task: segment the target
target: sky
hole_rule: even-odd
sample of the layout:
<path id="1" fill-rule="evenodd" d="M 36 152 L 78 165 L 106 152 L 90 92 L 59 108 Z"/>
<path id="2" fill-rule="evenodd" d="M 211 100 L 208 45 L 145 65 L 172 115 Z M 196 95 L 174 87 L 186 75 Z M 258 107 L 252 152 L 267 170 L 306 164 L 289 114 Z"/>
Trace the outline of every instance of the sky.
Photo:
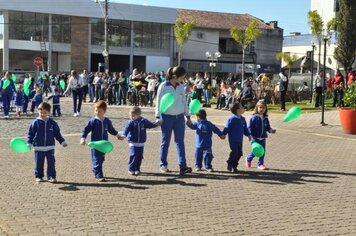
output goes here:
<path id="1" fill-rule="evenodd" d="M 309 33 L 309 28 L 307 18 L 307 13 L 310 9 L 311 4 L 311 0 L 109 0 L 109 2 L 115 2 L 135 4 L 141 5 L 156 6 L 176 8 L 221 12 L 243 14 L 250 14 L 266 22 L 273 21 L 278 21 L 278 26 L 284 29 L 284 35 L 288 35 L 292 32 L 300 32 L 303 34 Z"/>

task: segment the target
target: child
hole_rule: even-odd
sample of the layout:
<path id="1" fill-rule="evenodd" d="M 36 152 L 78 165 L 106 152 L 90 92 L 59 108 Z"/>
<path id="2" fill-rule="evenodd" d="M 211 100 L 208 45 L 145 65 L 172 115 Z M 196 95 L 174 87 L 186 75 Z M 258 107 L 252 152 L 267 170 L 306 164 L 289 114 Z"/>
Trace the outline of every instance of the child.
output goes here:
<path id="1" fill-rule="evenodd" d="M 32 99 L 31 110 L 31 114 L 33 114 L 35 108 L 39 108 L 37 107 L 43 102 L 43 98 L 42 89 L 40 88 L 36 88 L 36 92 L 33 97 Z"/>
<path id="2" fill-rule="evenodd" d="M 55 161 L 54 151 L 55 147 L 55 139 L 65 148 L 67 144 L 61 134 L 60 129 L 58 125 L 53 119 L 49 118 L 50 111 L 51 109 L 51 105 L 43 101 L 38 107 L 39 117 L 34 120 L 31 124 L 29 128 L 28 133 L 27 143 L 29 146 L 33 145 L 35 156 L 35 176 L 38 183 L 43 181 L 44 173 L 44 165 L 45 157 L 47 160 L 47 175 L 49 183 L 55 183 L 57 182 L 56 178 Z"/>
<path id="3" fill-rule="evenodd" d="M 59 90 L 57 87 L 55 88 L 54 89 L 54 95 L 49 96 L 48 99 L 48 100 L 52 99 L 52 103 L 53 109 L 52 113 L 53 117 L 60 116 L 61 116 L 60 102 L 60 98 L 64 96 L 62 95 L 60 95 Z"/>
<path id="4" fill-rule="evenodd" d="M 342 107 L 346 106 L 344 104 L 344 83 L 342 80 L 339 85 L 338 85 L 336 89 L 337 101 L 337 107 Z"/>
<path id="5" fill-rule="evenodd" d="M 186 123 L 188 127 L 196 131 L 196 139 L 195 162 L 195 171 L 202 171 L 202 161 L 204 161 L 205 168 L 207 172 L 212 172 L 213 170 L 211 162 L 214 157 L 212 151 L 212 138 L 213 132 L 218 135 L 222 139 L 226 138 L 222 133 L 219 128 L 218 128 L 213 124 L 207 120 L 207 114 L 204 109 L 200 109 L 196 116 L 198 121 L 191 124 Z"/>
<path id="6" fill-rule="evenodd" d="M 144 144 L 146 141 L 146 129 L 154 128 L 161 124 L 158 122 L 154 123 L 141 116 L 141 109 L 135 105 L 130 111 L 130 120 L 126 125 L 122 135 L 121 135 L 119 139 L 122 140 L 126 137 L 128 138 L 128 142 L 130 147 L 130 156 L 128 164 L 128 173 L 132 175 L 136 175 L 136 176 L 140 174 L 140 168 L 143 158 Z"/>
<path id="7" fill-rule="evenodd" d="M 85 140 L 90 131 L 91 133 L 91 141 L 108 140 L 108 132 L 113 135 L 119 138 L 118 133 L 113 126 L 111 120 L 105 117 L 104 116 L 106 112 L 107 108 L 107 104 L 104 100 L 99 100 L 95 105 L 95 116 L 91 118 L 84 129 L 82 133 L 80 144 L 85 145 L 86 144 Z M 106 181 L 103 174 L 102 166 L 105 159 L 105 154 L 92 148 L 91 153 L 93 170 L 95 177 L 98 182 L 102 182 Z"/>
<path id="8" fill-rule="evenodd" d="M 240 103 L 236 103 L 232 106 L 231 111 L 234 114 L 228 119 L 222 134 L 224 135 L 228 134 L 229 143 L 231 151 L 229 157 L 227 161 L 227 170 L 237 174 L 238 168 L 237 170 L 238 163 L 242 155 L 243 135 L 247 136 L 250 142 L 251 136 L 247 126 L 245 118 L 241 115 L 245 112 L 245 110 Z"/>
<path id="9" fill-rule="evenodd" d="M 22 90 L 21 92 L 21 87 L 19 84 L 16 89 L 15 97 L 14 101 L 15 99 L 16 112 L 16 116 L 19 117 L 21 116 L 21 112 L 23 104 L 24 94 Z"/>
<path id="10" fill-rule="evenodd" d="M 265 149 L 266 140 L 267 136 L 267 132 L 271 133 L 275 133 L 276 131 L 277 130 L 271 128 L 269 122 L 267 111 L 267 107 L 264 101 L 260 100 L 261 101 L 258 101 L 256 105 L 252 116 L 250 120 L 249 126 L 248 128 L 252 136 L 252 141 L 258 143 Z M 251 152 L 246 158 L 246 166 L 247 168 L 251 168 L 251 163 L 254 157 L 255 157 L 253 153 Z M 264 155 L 259 158 L 258 165 L 258 169 L 265 170 L 268 168 L 264 165 L 264 160 L 265 152 Z"/>

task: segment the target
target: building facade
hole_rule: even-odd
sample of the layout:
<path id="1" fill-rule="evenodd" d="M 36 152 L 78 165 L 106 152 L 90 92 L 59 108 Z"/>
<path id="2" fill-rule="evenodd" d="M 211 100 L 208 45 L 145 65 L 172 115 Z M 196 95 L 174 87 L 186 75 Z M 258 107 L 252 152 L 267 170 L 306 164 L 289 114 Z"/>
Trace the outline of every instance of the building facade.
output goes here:
<path id="1" fill-rule="evenodd" d="M 226 73 L 230 72 L 237 73 L 241 71 L 242 54 L 241 47 L 230 37 L 229 30 L 232 26 L 246 27 L 251 20 L 257 20 L 264 34 L 254 42 L 248 50 L 246 56 L 247 71 L 258 68 L 262 71 L 276 72 L 280 66 L 279 62 L 275 60 L 275 54 L 282 50 L 283 30 L 277 27 L 276 21 L 270 24 L 249 15 L 231 14 L 197 11 L 181 10 L 170 8 L 114 3 L 109 1 L 109 6 L 107 26 L 110 71 L 127 71 L 131 72 L 134 67 L 142 71 L 155 72 L 165 70 L 170 66 L 177 63 L 177 48 L 173 29 L 176 19 L 181 18 L 186 21 L 191 18 L 198 23 L 183 49 L 183 66 L 189 71 L 206 71 L 210 69 L 208 61 L 205 55 L 206 51 L 216 52 L 220 50 L 221 54 L 216 67 L 215 71 Z M 67 72 L 72 69 L 81 70 L 85 68 L 91 71 L 103 70 L 104 60 L 103 54 L 105 41 L 104 13 L 105 3 L 91 0 L 43 0 L 39 1 L 19 0 L 0 1 L 0 69 L 14 71 L 33 71 L 37 69 L 33 63 L 34 57 L 43 57 L 45 62 L 42 70 L 54 72 Z M 217 26 L 213 24 L 214 20 L 206 24 L 208 19 L 220 19 Z"/>

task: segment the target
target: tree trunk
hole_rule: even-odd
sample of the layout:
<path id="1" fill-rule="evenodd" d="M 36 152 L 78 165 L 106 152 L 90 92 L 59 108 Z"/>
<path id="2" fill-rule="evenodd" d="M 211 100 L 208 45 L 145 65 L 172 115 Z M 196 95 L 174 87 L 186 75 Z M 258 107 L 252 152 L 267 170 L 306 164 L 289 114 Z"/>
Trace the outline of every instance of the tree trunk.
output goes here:
<path id="1" fill-rule="evenodd" d="M 317 73 L 316 71 L 317 75 L 319 73 L 321 64 L 320 65 L 321 61 L 321 40 L 319 40 L 319 47 L 318 60 Z"/>
<path id="2" fill-rule="evenodd" d="M 242 61 L 241 76 L 241 87 L 243 87 L 243 83 L 245 78 L 245 49 L 243 46 L 242 51 L 243 49 L 242 54 Z"/>

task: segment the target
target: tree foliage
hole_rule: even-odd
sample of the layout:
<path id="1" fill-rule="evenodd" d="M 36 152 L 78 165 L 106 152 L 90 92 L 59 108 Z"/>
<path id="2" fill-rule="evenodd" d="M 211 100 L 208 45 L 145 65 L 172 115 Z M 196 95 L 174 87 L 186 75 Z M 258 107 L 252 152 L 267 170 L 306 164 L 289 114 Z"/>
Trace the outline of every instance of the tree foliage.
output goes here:
<path id="1" fill-rule="evenodd" d="M 250 46 L 250 44 L 258 38 L 262 33 L 261 29 L 258 26 L 258 24 L 256 20 L 252 20 L 248 26 L 244 29 L 240 29 L 236 27 L 232 27 L 230 30 L 230 34 L 234 40 L 238 43 L 242 45 L 243 50 L 242 65 L 242 80 L 244 80 L 244 76 L 245 70 L 244 71 L 245 63 L 245 49 Z"/>
<path id="2" fill-rule="evenodd" d="M 323 27 L 324 23 L 321 16 L 320 16 L 316 10 L 312 11 L 309 11 L 308 14 L 308 21 L 312 34 L 320 37 L 323 31 Z"/>
<path id="3" fill-rule="evenodd" d="M 336 16 L 336 24 L 338 33 L 337 46 L 335 50 L 334 55 L 335 59 L 341 63 L 344 67 L 345 71 L 351 68 L 356 58 L 356 13 L 355 15 L 356 9 L 356 0 L 339 0 L 339 7 L 340 5 L 339 11 Z"/>
<path id="4" fill-rule="evenodd" d="M 174 26 L 175 37 L 178 45 L 179 46 L 178 59 L 178 65 L 180 65 L 182 51 L 182 47 L 183 47 L 186 41 L 189 37 L 193 29 L 196 25 L 197 24 L 193 21 L 189 21 L 184 23 L 181 19 L 177 19 Z"/>
<path id="5" fill-rule="evenodd" d="M 281 52 L 277 54 L 276 57 L 277 60 L 283 60 L 286 64 L 289 70 L 289 79 L 291 76 L 291 68 L 294 62 L 296 62 L 298 60 L 298 56 L 296 54 L 292 54 L 292 55 L 289 53 L 283 52 Z"/>

